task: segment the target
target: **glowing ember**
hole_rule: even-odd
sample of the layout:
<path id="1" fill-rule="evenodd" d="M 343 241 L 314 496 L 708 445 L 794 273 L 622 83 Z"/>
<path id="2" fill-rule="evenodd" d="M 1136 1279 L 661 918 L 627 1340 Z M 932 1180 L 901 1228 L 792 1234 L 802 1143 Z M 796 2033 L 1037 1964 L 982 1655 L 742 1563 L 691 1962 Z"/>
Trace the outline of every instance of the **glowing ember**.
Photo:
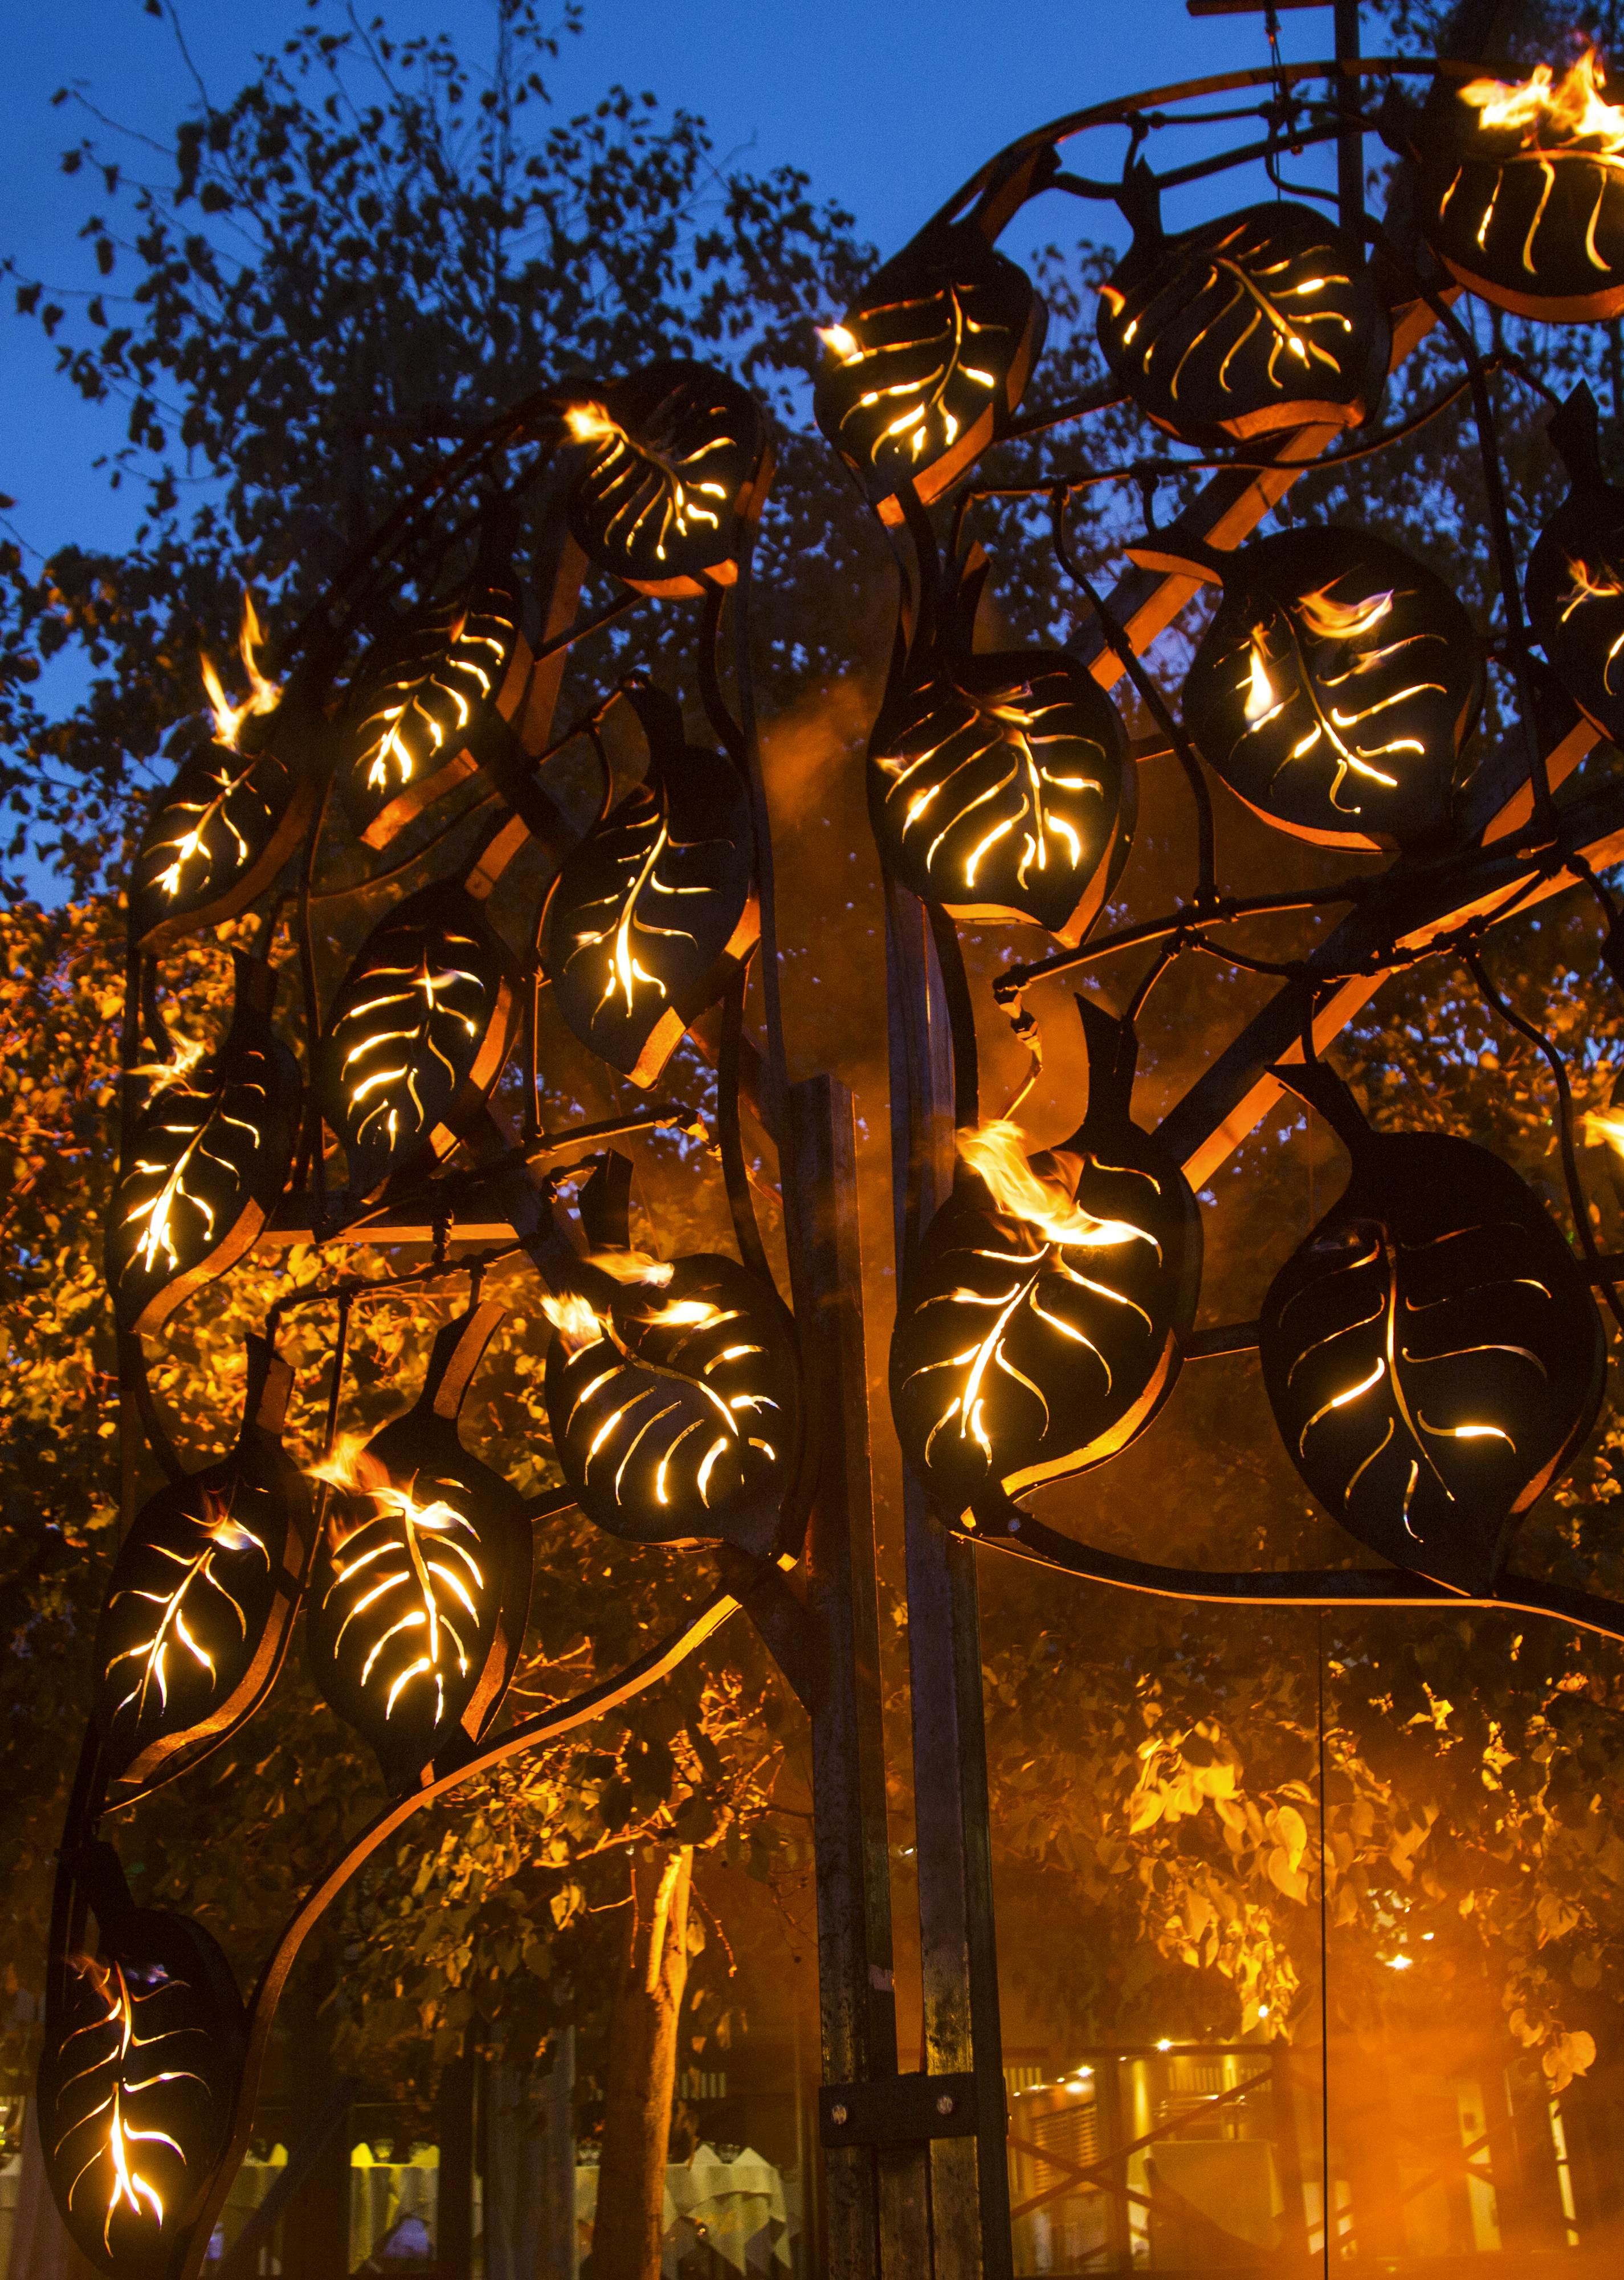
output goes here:
<path id="1" fill-rule="evenodd" d="M 1120 1221 L 1103 1221 L 1078 1206 L 1061 1181 L 1035 1173 L 1026 1154 L 1026 1136 L 1019 1125 L 1008 1120 L 996 1120 L 975 1129 L 959 1133 L 957 1144 L 961 1160 L 985 1182 L 997 1210 L 1025 1221 L 1043 1242 L 1066 1247 L 1105 1248 L 1151 1239 L 1144 1231 Z"/>
<path id="2" fill-rule="evenodd" d="M 201 674 L 214 720 L 216 742 L 233 751 L 239 750 L 239 736 L 245 723 L 251 718 L 267 715 L 276 710 L 281 696 L 281 685 L 268 679 L 259 666 L 258 655 L 266 648 L 266 637 L 250 592 L 245 589 L 238 649 L 249 683 L 250 694 L 242 703 L 234 706 L 227 698 L 219 674 L 206 651 L 200 656 Z"/>
<path id="3" fill-rule="evenodd" d="M 1526 148 L 1591 141 L 1607 156 L 1624 149 L 1624 110 L 1602 100 L 1605 75 L 1592 47 L 1558 81 L 1550 65 L 1539 64 L 1527 81 L 1512 85 L 1491 79 L 1472 81 L 1459 89 L 1459 101 L 1478 112 L 1483 128 L 1520 130 Z"/>
<path id="4" fill-rule="evenodd" d="M 1377 594 L 1358 604 L 1343 604 L 1332 600 L 1329 587 L 1300 597 L 1297 612 L 1312 634 L 1326 639 L 1358 640 L 1370 634 L 1390 614 L 1395 596 L 1391 590 Z"/>

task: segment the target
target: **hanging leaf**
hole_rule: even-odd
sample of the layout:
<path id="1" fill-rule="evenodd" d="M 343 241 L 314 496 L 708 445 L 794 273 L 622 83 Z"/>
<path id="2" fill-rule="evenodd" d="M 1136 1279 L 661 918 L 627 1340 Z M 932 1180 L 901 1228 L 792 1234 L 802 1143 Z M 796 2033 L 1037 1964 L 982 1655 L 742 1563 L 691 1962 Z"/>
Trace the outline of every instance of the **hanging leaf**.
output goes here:
<path id="1" fill-rule="evenodd" d="M 1068 944 L 1080 941 L 1099 912 L 1128 852 L 1136 812 L 1136 777 L 1117 709 L 1090 675 L 1063 653 L 1038 650 L 978 654 L 937 643 L 919 676 L 907 675 L 882 709 L 868 750 L 868 794 L 872 828 L 888 868 L 917 894 L 958 918 L 1031 920 Z"/>
<path id="2" fill-rule="evenodd" d="M 138 949 L 153 950 L 235 915 L 269 887 L 305 828 L 313 797 L 313 777 L 294 768 L 272 748 L 243 752 L 215 742 L 188 757 L 151 807 L 135 862 L 129 893 L 129 928 L 132 943 Z M 290 741 L 293 728 L 279 713 L 265 733 Z"/>
<path id="3" fill-rule="evenodd" d="M 312 1571 L 306 1633 L 312 1675 L 322 1694 L 374 1749 L 392 1792 L 404 1793 L 457 1760 L 486 1731 L 501 1704 L 523 1641 L 531 1583 L 530 1533 L 520 1500 L 507 1483 L 463 1449 L 457 1423 L 470 1377 L 504 1310 L 494 1304 L 477 1308 L 440 1331 L 418 1403 L 361 1447 L 346 1445 L 314 1475 L 340 1488 Z"/>
<path id="4" fill-rule="evenodd" d="M 644 726 L 650 757 L 646 777 L 566 858 L 549 897 L 544 930 L 547 966 L 559 1012 L 573 1034 L 608 1064 L 641 1085 L 652 1085 L 691 1021 L 720 997 L 755 945 L 759 929 L 749 797 L 736 770 L 714 752 L 684 743 L 681 714 L 672 700 L 651 689 L 629 692 Z"/>
<path id="5" fill-rule="evenodd" d="M 1490 1591 L 1504 1564 L 1512 1523 L 1564 1470 L 1595 1421 L 1602 1393 L 1606 1346 L 1586 1277 L 1535 1195 L 1512 1170 L 1484 1150 L 1451 1136 L 1372 1133 L 1342 1081 L 1320 1065 L 1274 1073 L 1331 1121 L 1353 1156 L 1348 1189 L 1274 1279 L 1259 1321 L 1265 1385 L 1284 1443 L 1305 1483 L 1334 1518 L 1382 1557 L 1468 1593 Z"/>
<path id="6" fill-rule="evenodd" d="M 382 849 L 412 819 L 479 767 L 487 743 L 519 715 L 528 689 L 533 659 L 520 624 L 521 601 L 511 575 L 478 573 L 450 597 L 423 604 L 363 661 L 347 697 L 339 732 L 338 788 L 351 823 L 366 845 Z"/>
<path id="7" fill-rule="evenodd" d="M 1186 442 L 1215 448 L 1315 422 L 1354 428 L 1374 414 L 1382 393 L 1391 349 L 1388 313 L 1355 244 L 1333 223 L 1303 205 L 1288 202 L 1254 207 L 1169 237 L 1142 192 L 1135 239 L 1109 282 L 1101 288 L 1097 329 L 1109 368 L 1149 419 Z"/>
<path id="8" fill-rule="evenodd" d="M 781 1547 L 799 1477 L 804 1426 L 794 1324 L 773 1291 L 734 1259 L 705 1253 L 663 1264 L 627 1249 L 597 1252 L 573 1274 L 573 1289 L 543 1300 L 558 1332 L 549 1349 L 544 1385 L 555 1454 L 583 1511 L 605 1531 L 634 1542 L 678 1544 L 721 1540 L 764 1560 Z"/>
<path id="9" fill-rule="evenodd" d="M 749 526 L 758 519 L 774 469 L 763 410 L 750 391 L 712 366 L 666 359 L 610 384 L 573 383 L 564 417 L 573 440 L 593 448 L 571 494 L 568 512 L 571 534 L 591 562 L 643 593 L 673 597 L 702 595 L 708 586 L 732 584 Z"/>
<path id="10" fill-rule="evenodd" d="M 890 1350 L 891 1407 L 905 1459 L 954 1514 L 999 1485 L 1008 1493 L 1075 1473 L 1120 1452 L 1143 1430 L 1172 1390 L 1195 1313 L 1202 1264 L 1197 1207 L 1176 1161 L 1128 1114 L 1137 1046 L 1131 1032 L 1080 998 L 1089 1055 L 1089 1107 L 1082 1125 L 1063 1148 L 1027 1157 L 1019 1127 L 1003 1121 L 959 1136 L 960 1165 L 953 1193 L 927 1227 L 908 1275 Z"/>
<path id="11" fill-rule="evenodd" d="M 458 1127 L 493 1087 L 506 1057 L 516 1017 L 517 999 L 510 956 L 473 897 L 457 883 L 441 881 L 404 899 L 368 936 L 339 990 L 315 1058 L 315 1082 L 324 1117 L 345 1146 L 352 1192 L 370 1196 L 390 1173 L 450 1152 Z"/>
<path id="12" fill-rule="evenodd" d="M 119 1552 L 96 1637 L 94 1715 L 110 1780 L 137 1785 L 204 1754 L 253 1714 L 275 1679 L 296 1606 L 309 1545 L 309 1498 L 302 1477 L 282 1452 L 279 1437 L 293 1375 L 261 1340 L 252 1338 L 242 1429 L 235 1449 L 218 1463 L 161 1490 L 142 1506 Z"/>
<path id="13" fill-rule="evenodd" d="M 1562 686 L 1600 734 L 1614 742 L 1624 736 L 1624 492 L 1606 482 L 1599 454 L 1597 405 L 1582 382 L 1548 425 L 1547 436 L 1560 454 L 1572 485 L 1566 497 L 1544 527 L 1529 556 L 1525 592 L 1530 624 Z"/>
<path id="14" fill-rule="evenodd" d="M 196 1046 L 172 1064 L 155 1064 L 145 1072 L 150 1090 L 129 1132 L 124 1165 L 113 1193 L 106 1237 L 106 1272 L 120 1328 L 142 1333 L 157 1329 L 199 1285 L 222 1275 L 254 1244 L 284 1191 L 297 1133 L 303 1088 L 297 1064 L 271 1027 L 278 976 L 267 965 L 234 952 L 236 994 L 232 1021 L 219 1051 L 208 1055 Z"/>
<path id="15" fill-rule="evenodd" d="M 1491 303 L 1520 315 L 1546 321 L 1592 322 L 1618 316 L 1624 309 L 1624 110 L 1605 100 L 1604 73 L 1593 50 L 1588 50 L 1559 78 L 1543 62 L 1520 84 L 1484 77 L 1460 82 L 1439 77 L 1407 137 L 1417 160 L 1414 207 L 1420 229 L 1455 277 Z"/>
<path id="16" fill-rule="evenodd" d="M 203 1928 L 181 1915 L 133 1907 L 110 1848 L 101 1845 L 93 1887 L 102 1938 L 99 1956 L 76 1953 L 54 1962 L 38 2080 L 40 2140 L 53 2199 L 77 2250 L 111 2280 L 172 2280 L 230 2141 L 235 2103 L 247 2051 L 242 2002 L 225 1956 Z"/>
<path id="17" fill-rule="evenodd" d="M 1244 803 L 1275 826 L 1317 844 L 1423 850 L 1448 837 L 1461 773 L 1461 755 L 1482 696 L 1482 650 L 1464 606 L 1440 578 L 1383 540 L 1351 529 L 1323 526 L 1276 532 L 1221 558 L 1222 597 L 1198 649 L 1183 689 L 1182 716 L 1203 756 Z"/>
<path id="18" fill-rule="evenodd" d="M 995 250 L 976 222 L 933 225 L 879 270 L 840 324 L 823 328 L 826 360 L 816 384 L 813 410 L 820 431 L 851 468 L 869 500 L 887 522 L 901 521 L 897 486 L 909 481 L 927 503 L 944 491 L 997 435 L 1017 407 L 1042 345 L 1047 312 L 1025 272 Z"/>

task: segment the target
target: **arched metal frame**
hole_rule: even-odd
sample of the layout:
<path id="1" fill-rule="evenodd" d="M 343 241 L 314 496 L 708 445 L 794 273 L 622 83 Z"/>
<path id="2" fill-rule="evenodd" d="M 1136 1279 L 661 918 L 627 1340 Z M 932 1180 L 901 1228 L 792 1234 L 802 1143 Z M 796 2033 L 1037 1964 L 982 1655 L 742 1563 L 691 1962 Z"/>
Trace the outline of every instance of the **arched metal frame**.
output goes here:
<path id="1" fill-rule="evenodd" d="M 678 559 L 652 561 L 615 535 L 625 592 L 584 620 L 578 598 L 594 535 L 612 528 L 620 487 L 666 474 L 708 398 L 681 392 L 653 457 L 654 475 L 626 442 L 646 391 L 535 395 L 469 440 L 396 511 L 296 630 L 282 709 L 317 757 L 281 811 L 254 812 L 252 879 L 266 948 L 291 899 L 309 1041 L 333 1036 L 334 1008 L 322 1006 L 312 920 L 353 890 L 318 884 L 335 750 L 333 699 L 360 630 L 388 618 L 394 595 L 432 583 L 435 565 L 534 494 L 555 525 L 550 582 L 519 666 L 504 656 L 502 700 L 443 783 L 477 771 L 492 820 L 441 885 L 464 898 L 435 923 L 472 943 L 465 903 L 481 904 L 527 840 L 557 874 L 582 837 L 548 789 L 548 766 L 604 708 L 555 734 L 553 711 L 569 651 L 648 601 L 674 593 L 701 600 L 696 684 L 749 819 L 753 880 L 734 895 L 705 986 L 681 1007 L 720 1074 L 714 1136 L 743 1269 L 768 1282 L 742 1117 L 777 1160 L 812 1457 L 776 1488 L 777 1530 L 719 1537 L 721 1583 L 659 1645 L 570 1703 L 496 1730 L 470 1714 L 466 1736 L 420 1768 L 305 1897 L 267 1961 L 246 2008 L 246 2056 L 221 2154 L 162 2280 L 194 2280 L 246 2138 L 269 2024 L 301 1944 L 350 1876 L 422 1805 L 658 1683 L 743 1607 L 774 1652 L 812 1720 L 830 2272 L 938 2277 L 1011 2269 L 974 1555 L 1000 1551 L 1101 1583 L 1188 1600 L 1274 1606 L 1502 1606 L 1624 1638 L 1624 1607 L 1525 1577 L 1468 1599 L 1397 1568 L 1218 1575 L 1093 1551 L 999 1493 L 935 1509 L 911 1473 L 904 1484 L 926 2073 L 898 2071 L 885 1809 L 868 1420 L 850 1096 L 828 1078 L 790 1085 L 779 995 L 769 804 L 758 759 L 748 662 L 751 532 L 765 461 L 735 490 L 725 561 L 691 568 L 704 521 L 671 521 Z M 1459 77 L 1468 67 L 1402 58 L 1359 58 L 1226 73 L 1071 113 L 1021 139 L 987 164 L 933 220 L 930 232 L 981 215 L 993 235 L 1043 189 L 1126 203 L 1128 180 L 1097 181 L 1062 169 L 1060 146 L 1105 127 L 1127 127 L 1133 161 L 1183 108 L 1226 96 L 1257 96 L 1221 114 L 1262 121 L 1264 132 L 1158 178 L 1163 188 L 1335 142 L 1343 229 L 1376 243 L 1414 289 L 1391 313 L 1395 366 L 1435 327 L 1451 339 L 1477 414 L 1520 719 L 1467 786 L 1450 846 L 1407 856 L 1345 890 L 1274 897 L 1225 896 L 1215 874 L 1212 810 L 1203 770 L 1137 660 L 1199 583 L 1202 563 L 1239 546 L 1301 472 L 1402 445 L 1419 422 L 1326 451 L 1340 431 L 1323 422 L 1266 435 L 1212 459 L 1189 454 L 1023 487 L 1051 501 L 1057 556 L 1092 609 L 1091 629 L 1071 653 L 1104 689 L 1127 674 L 1164 731 L 1141 743 L 1135 759 L 1175 751 L 1186 766 L 1200 847 L 1195 890 L 1180 907 L 1005 972 L 992 997 L 1033 1044 L 1027 998 L 1042 982 L 1143 947 L 1198 949 L 1279 975 L 1275 997 L 1216 1052 L 1156 1138 L 1197 1190 L 1266 1113 L 1281 1088 L 1274 1071 L 1328 1044 L 1389 974 L 1419 958 L 1474 956 L 1482 936 L 1501 920 L 1624 860 L 1624 790 L 1553 799 L 1598 732 L 1529 667 L 1482 357 L 1451 311 L 1456 289 L 1419 247 L 1363 219 L 1361 139 L 1366 91 L 1397 75 Z M 536 1044 L 542 924 L 516 962 L 499 944 L 453 979 L 483 976 L 476 1017 L 457 1000 L 457 1019 L 502 1044 L 466 1055 L 416 1156 L 391 1157 L 366 1191 L 327 1188 L 322 1108 L 308 1095 L 290 1186 L 268 1221 L 272 1236 L 319 1246 L 427 1247 L 427 1264 L 366 1283 L 342 1272 L 285 1304 L 332 1304 L 335 1332 L 327 1444 L 335 1436 L 351 1307 L 369 1291 L 468 1275 L 522 1252 L 565 1320 L 583 1303 L 600 1336 L 613 1312 L 554 1220 L 555 1182 L 565 1167 L 600 1166 L 582 1223 L 613 1228 L 614 1157 L 605 1143 L 640 1128 L 704 1129 L 681 1102 L 653 1099 L 646 1111 L 548 1134 L 541 1128 Z M 954 1132 L 979 1121 L 975 1020 L 954 920 L 889 876 L 885 882 L 896 1247 L 900 1282 L 954 1170 Z M 59 2014 L 93 1912 L 104 1937 L 124 1903 L 109 1883 L 100 1831 L 225 1737 L 199 1728 L 195 1743 L 134 1784 L 94 1729 L 70 1805 L 52 1931 L 52 1999 Z M 1129 566 L 1106 597 L 1073 563 L 1065 505 L 1101 481 L 1210 467 L 1194 505 L 1128 550 Z M 903 590 L 904 628 L 962 566 L 965 531 L 979 493 L 968 460 L 933 510 L 904 475 L 881 503 Z M 131 949 L 124 1041 L 126 1129 L 151 1105 L 150 1048 L 173 1060 L 158 1003 L 158 956 L 180 928 L 147 923 Z M 120 1329 L 127 1508 L 146 1449 L 178 1490 L 188 1481 L 147 1382 L 143 1330 L 151 1310 Z M 1348 914 L 1299 959 L 1265 963 L 1223 949 L 1223 928 L 1258 913 L 1344 903 Z M 522 1129 L 495 1124 L 485 1099 L 516 1022 L 529 1079 Z M 248 1691 L 257 1707 L 283 1650 L 313 1548 L 295 1521 L 281 1628 Z M 1120 399 L 1112 385 L 1000 436 L 1047 433 Z M 1256 1323 L 1197 1330 L 1188 1358 L 1240 1352 L 1258 1342 Z M 381 845 L 417 811 L 369 794 L 366 843 Z M 560 469 L 571 443 L 594 443 L 595 481 L 565 500 Z M 758 1042 L 745 1023 L 744 973 L 758 923 L 763 1028 Z M 429 864 L 447 832 L 362 882 L 431 877 Z M 658 1310 L 616 1319 L 635 1366 Z M 1594 1284 L 1617 1299 L 1582 1213 L 1577 1226 Z M 567 1489 L 539 1500 L 531 1521 L 572 1507 Z M 427 1028 L 450 983 L 424 978 Z M 228 1526 L 199 1562 L 235 1547 Z"/>

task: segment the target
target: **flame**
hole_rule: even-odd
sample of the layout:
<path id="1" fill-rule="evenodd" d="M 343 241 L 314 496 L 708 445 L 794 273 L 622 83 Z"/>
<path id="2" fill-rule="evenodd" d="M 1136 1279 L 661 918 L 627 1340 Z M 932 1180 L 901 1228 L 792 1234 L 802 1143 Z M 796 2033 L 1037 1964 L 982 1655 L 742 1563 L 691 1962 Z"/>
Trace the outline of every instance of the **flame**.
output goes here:
<path id="1" fill-rule="evenodd" d="M 843 323 L 817 327 L 819 336 L 828 349 L 844 362 L 857 361 L 864 353 L 861 343 L 854 334 Z"/>
<path id="2" fill-rule="evenodd" d="M 570 1348 L 577 1351 L 603 1340 L 604 1322 L 587 1299 L 576 1293 L 556 1294 L 545 1291 L 542 1298 L 543 1311 Z"/>
<path id="3" fill-rule="evenodd" d="M 1571 583 L 1569 592 L 1559 617 L 1564 624 L 1583 603 L 1595 599 L 1616 600 L 1624 597 L 1624 588 L 1616 574 L 1605 568 L 1593 572 L 1584 561 L 1575 558 L 1569 562 Z"/>
<path id="4" fill-rule="evenodd" d="M 605 1337 L 607 1323 L 589 1301 L 578 1293 L 544 1294 L 542 1302 L 544 1313 L 567 1343 L 578 1351 Z M 633 1248 L 589 1253 L 586 1262 L 621 1283 L 662 1289 L 671 1282 L 673 1267 Z M 691 1298 L 668 1301 L 643 1314 L 641 1320 L 650 1326 L 665 1329 L 707 1327 L 727 1318 L 721 1308 L 706 1300 Z"/>
<path id="5" fill-rule="evenodd" d="M 260 669 L 257 655 L 266 648 L 266 637 L 250 590 L 245 588 L 238 649 L 249 681 L 250 695 L 239 706 L 229 704 L 215 666 L 206 651 L 201 653 L 201 674 L 214 720 L 216 742 L 233 751 L 238 751 L 240 732 L 248 719 L 273 712 L 280 701 L 282 685 L 268 679 Z"/>
<path id="6" fill-rule="evenodd" d="M 1026 1221 L 1043 1241 L 1067 1247 L 1112 1248 L 1128 1242 L 1151 1240 L 1143 1231 L 1122 1221 L 1102 1221 L 1079 1205 L 1061 1181 L 1035 1173 L 1026 1154 L 1026 1135 L 1017 1123 L 1004 1118 L 958 1134 L 957 1144 L 960 1159 L 986 1184 L 997 1210 Z"/>
<path id="7" fill-rule="evenodd" d="M 175 1058 L 171 1061 L 135 1065 L 129 1071 L 130 1075 L 150 1082 L 149 1105 L 166 1090 L 183 1082 L 204 1056 L 207 1049 L 202 1042 L 182 1037 L 176 1041 Z"/>
<path id="8" fill-rule="evenodd" d="M 589 1254 L 587 1263 L 621 1282 L 641 1282 L 664 1288 L 669 1282 L 674 1271 L 671 1263 L 659 1261 L 635 1248 L 607 1251 Z"/>
<path id="9" fill-rule="evenodd" d="M 1361 638 L 1374 631 L 1390 613 L 1394 598 L 1392 590 L 1374 595 L 1358 604 L 1343 604 L 1332 600 L 1328 587 L 1299 597 L 1296 607 L 1310 631 L 1321 638 L 1351 640 Z"/>
<path id="10" fill-rule="evenodd" d="M 623 431 L 601 403 L 589 402 L 566 406 L 564 416 L 573 441 L 579 443 L 597 442 L 623 437 Z"/>
<path id="11" fill-rule="evenodd" d="M 1250 673 L 1248 690 L 1244 705 L 1244 716 L 1249 725 L 1257 726 L 1279 709 L 1282 701 L 1277 695 L 1268 675 L 1262 628 L 1254 629 L 1250 648 Z"/>
<path id="12" fill-rule="evenodd" d="M 1520 129 L 1528 144 L 1597 141 L 1609 156 L 1624 148 L 1624 110 L 1601 99 L 1605 75 L 1591 46 L 1557 82 L 1551 65 L 1541 63 L 1525 81 L 1511 85 L 1491 79 L 1472 81 L 1459 89 L 1459 100 L 1479 112 L 1482 127 Z"/>
<path id="13" fill-rule="evenodd" d="M 1590 1113 L 1583 1119 L 1587 1138 L 1604 1143 L 1624 1154 L 1624 1110 L 1615 1110 L 1606 1113 Z"/>

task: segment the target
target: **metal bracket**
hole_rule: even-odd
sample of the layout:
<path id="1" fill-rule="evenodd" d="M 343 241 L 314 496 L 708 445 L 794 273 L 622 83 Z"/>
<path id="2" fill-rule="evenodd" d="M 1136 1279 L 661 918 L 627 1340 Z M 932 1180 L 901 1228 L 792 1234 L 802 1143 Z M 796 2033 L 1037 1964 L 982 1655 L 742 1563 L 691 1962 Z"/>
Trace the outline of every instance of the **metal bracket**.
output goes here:
<path id="1" fill-rule="evenodd" d="M 975 2136 L 979 2128 L 976 2077 L 968 2072 L 951 2074 L 904 2073 L 869 2082 L 819 2086 L 820 2140 L 826 2149 L 847 2145 L 886 2146 L 920 2143 L 930 2139 Z"/>

